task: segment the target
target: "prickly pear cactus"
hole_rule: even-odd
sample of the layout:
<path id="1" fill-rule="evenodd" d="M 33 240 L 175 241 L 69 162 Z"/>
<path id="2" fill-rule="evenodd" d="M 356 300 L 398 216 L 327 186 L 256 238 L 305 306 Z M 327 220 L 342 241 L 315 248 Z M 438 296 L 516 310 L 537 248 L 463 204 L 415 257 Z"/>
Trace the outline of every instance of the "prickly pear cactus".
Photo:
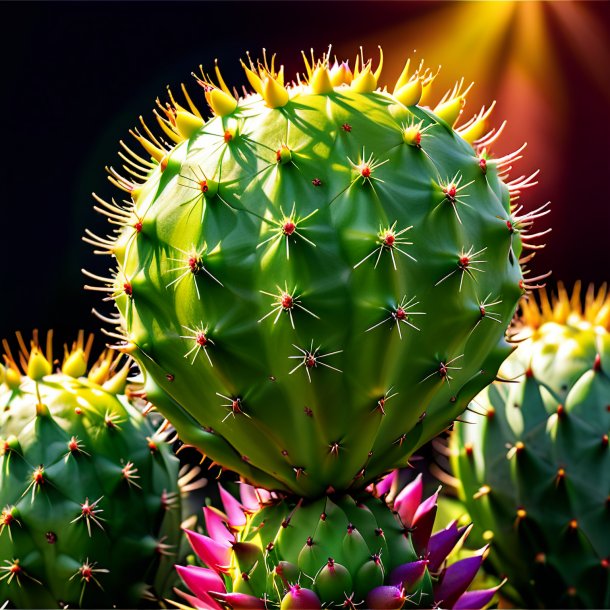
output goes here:
<path id="1" fill-rule="evenodd" d="M 98 199 L 98 208 L 117 228 L 105 239 L 88 233 L 85 239 L 116 259 L 117 268 L 111 279 L 89 274 L 113 298 L 120 315 L 104 319 L 115 326 L 119 347 L 132 354 L 145 370 L 148 399 L 174 424 L 182 440 L 259 486 L 315 498 L 328 490 L 358 490 L 394 467 L 404 465 L 414 450 L 449 426 L 478 391 L 493 380 L 499 365 L 510 351 L 503 334 L 526 287 L 519 264 L 526 231 L 536 215 L 513 209 L 519 190 L 532 184 L 529 178 L 505 183 L 507 165 L 518 153 L 494 161 L 486 152 L 497 133 L 484 136 L 488 110 L 457 130 L 453 129 L 465 99 L 460 82 L 433 111 L 424 105 L 434 76 L 420 68 L 410 76 L 408 63 L 391 94 L 377 85 L 381 71 L 358 59 L 353 74 L 346 63 L 330 67 L 328 55 L 319 61 L 306 60 L 306 75 L 286 86 L 283 71 L 265 63 L 243 67 L 255 93 L 235 100 L 216 69 L 219 86 L 203 73 L 198 79 L 214 115 L 207 123 L 187 93 L 188 111 L 173 98 L 157 117 L 165 136 L 156 138 L 146 125 L 132 133 L 146 151 L 145 158 L 125 148 L 127 178 L 110 169 L 110 180 L 129 196 L 123 205 Z"/>
<path id="2" fill-rule="evenodd" d="M 610 430 L 610 303 L 605 286 L 595 294 L 592 287 L 588 290 L 584 309 L 580 304 L 580 288 L 578 284 L 570 298 L 562 286 L 551 304 L 544 292 L 540 292 L 540 306 L 532 300 L 523 304 L 522 327 L 517 338 L 525 339 L 501 369 L 503 377 L 519 379 L 517 383 L 492 385 L 477 397 L 472 410 L 487 412 L 484 417 L 469 417 L 469 425 L 457 424 L 452 446 L 454 471 L 460 481 L 463 501 L 480 531 L 489 530 L 486 538 L 492 540 L 489 568 L 509 578 L 509 585 L 502 591 L 521 607 L 574 608 L 610 608 L 610 452 L 607 444 Z"/>
<path id="3" fill-rule="evenodd" d="M 161 436 L 123 395 L 129 364 L 119 368 L 111 353 L 104 353 L 85 378 L 92 337 L 85 345 L 82 333 L 71 350 L 66 352 L 61 369 L 55 371 L 49 340 L 44 351 L 35 337 L 30 350 L 19 335 L 20 351 L 15 358 L 5 340 L 7 364 L 0 389 L 0 598 L 20 608 L 101 607 L 136 607 L 164 597 L 173 581 L 173 563 L 180 538 L 180 499 L 178 485 L 178 462 Z"/>
<path id="4" fill-rule="evenodd" d="M 208 536 L 191 531 L 186 531 L 192 547 L 207 567 L 177 566 L 180 576 L 194 595 L 179 592 L 191 606 L 219 610 L 223 607 L 236 608 L 342 608 L 432 608 L 442 604 L 443 608 L 481 608 L 491 601 L 497 588 L 466 592 L 483 560 L 485 549 L 447 566 L 446 557 L 468 533 L 469 527 L 458 528 L 455 522 L 431 536 L 436 514 L 438 492 L 422 502 L 422 487 L 421 475 L 405 488 L 388 504 L 387 493 L 395 479 L 395 472 L 375 487 L 355 499 L 347 495 L 338 494 L 311 501 L 301 499 L 297 502 L 275 498 L 269 492 L 241 485 L 241 503 L 220 487 L 225 513 L 211 507 L 203 508 Z"/>

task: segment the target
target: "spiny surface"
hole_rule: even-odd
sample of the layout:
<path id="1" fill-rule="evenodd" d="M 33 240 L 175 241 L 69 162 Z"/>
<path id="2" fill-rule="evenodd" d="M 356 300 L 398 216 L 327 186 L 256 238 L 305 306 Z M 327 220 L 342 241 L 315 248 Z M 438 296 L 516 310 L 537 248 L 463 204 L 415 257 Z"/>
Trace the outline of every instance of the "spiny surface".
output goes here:
<path id="1" fill-rule="evenodd" d="M 458 528 L 455 522 L 431 536 L 437 508 L 437 493 L 423 501 L 421 475 L 396 495 L 396 485 L 391 492 L 395 499 L 387 503 L 387 493 L 395 477 L 395 472 L 376 487 L 355 497 L 340 494 L 311 501 L 292 502 L 275 498 L 268 492 L 241 485 L 242 504 L 221 488 L 224 513 L 210 506 L 203 508 L 208 536 L 187 530 L 190 544 L 207 567 L 177 566 L 180 576 L 195 596 L 180 592 L 191 605 L 219 610 L 225 606 L 232 608 L 356 608 L 360 607 L 396 609 L 406 607 L 481 608 L 491 601 L 497 588 L 466 592 L 483 560 L 484 549 L 448 566 L 446 558 L 467 534 L 469 527 Z"/>
<path id="2" fill-rule="evenodd" d="M 283 87 L 283 74 L 259 65 L 259 77 L 250 69 L 247 75 L 259 93 L 237 100 L 203 76 L 206 96 L 216 115 L 206 123 L 172 101 L 160 123 L 175 145 L 133 132 L 153 160 L 130 160 L 132 177 L 124 178 L 110 168 L 111 180 L 132 197 L 122 205 L 99 201 L 100 208 L 118 228 L 107 239 L 88 234 L 86 239 L 117 260 L 116 275 L 94 288 L 108 293 L 119 310 L 117 338 L 145 369 L 147 398 L 173 423 L 183 441 L 256 485 L 315 498 L 328 490 L 360 489 L 392 468 L 405 465 L 413 451 L 451 424 L 479 390 L 492 381 L 509 348 L 503 334 L 526 287 L 518 261 L 532 218 L 514 207 L 519 190 L 532 184 L 528 179 L 503 183 L 510 156 L 496 161 L 464 139 L 473 132 L 453 130 L 464 96 L 458 86 L 434 112 L 416 104 L 432 77 L 418 71 L 392 94 L 380 89 L 369 64 L 353 76 L 345 64 L 329 71 L 326 58 L 314 69 L 308 64 L 308 84 Z M 417 96 L 404 97 L 405 87 L 419 89 Z"/>
<path id="3" fill-rule="evenodd" d="M 585 308 L 580 306 L 580 288 L 577 284 L 571 300 L 562 287 L 553 304 L 542 292 L 540 308 L 534 301 L 524 304 L 523 326 L 517 338 L 526 338 L 501 369 L 503 377 L 519 378 L 518 383 L 492 385 L 477 397 L 473 410 L 486 410 L 486 416 L 465 425 L 457 424 L 453 442 L 453 467 L 460 482 L 463 501 L 480 531 L 488 530 L 493 544 L 488 567 L 510 580 L 502 594 L 512 594 L 513 601 L 522 607 L 573 608 L 602 608 L 610 606 L 610 454 L 608 447 L 610 427 L 610 302 L 603 287 L 595 296 L 592 286 L 588 291 Z"/>
<path id="4" fill-rule="evenodd" d="M 21 339 L 22 350 L 17 360 L 10 358 L 0 389 L 0 598 L 19 608 L 102 607 L 137 607 L 164 598 L 173 580 L 173 563 L 180 538 L 180 501 L 178 485 L 178 461 L 147 419 L 123 395 L 128 366 L 118 371 L 111 355 L 105 354 L 85 378 L 87 356 L 91 345 L 83 346 L 82 334 L 73 351 L 66 355 L 62 370 L 52 370 L 53 357 L 34 344 L 30 355 Z M 28 374 L 24 376 L 15 363 L 21 361 Z"/>

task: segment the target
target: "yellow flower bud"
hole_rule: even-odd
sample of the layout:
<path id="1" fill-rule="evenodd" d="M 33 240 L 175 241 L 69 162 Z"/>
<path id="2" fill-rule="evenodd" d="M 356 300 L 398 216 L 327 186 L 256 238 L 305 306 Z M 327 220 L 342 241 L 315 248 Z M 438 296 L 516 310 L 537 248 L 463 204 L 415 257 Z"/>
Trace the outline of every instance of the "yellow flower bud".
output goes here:
<path id="1" fill-rule="evenodd" d="M 218 116 L 225 116 L 234 112 L 238 104 L 234 97 L 219 89 L 214 88 L 204 94 L 208 103 L 214 114 Z"/>
<path id="2" fill-rule="evenodd" d="M 377 87 L 377 80 L 371 70 L 368 64 L 358 76 L 354 78 L 351 84 L 351 89 L 360 93 L 364 93 L 373 92 Z"/>
<path id="3" fill-rule="evenodd" d="M 186 139 L 190 138 L 190 137 L 204 126 L 204 120 L 185 110 L 178 110 L 176 116 L 176 127 L 182 136 Z"/>
<path id="4" fill-rule="evenodd" d="M 37 347 L 34 347 L 31 352 L 28 363 L 27 372 L 28 376 L 34 381 L 38 381 L 52 372 L 52 366 L 51 364 L 40 351 Z"/>
<path id="5" fill-rule="evenodd" d="M 333 92 L 334 90 L 328 69 L 324 66 L 319 66 L 314 71 L 310 80 L 310 84 L 311 92 L 315 94 L 324 94 Z"/>
<path id="6" fill-rule="evenodd" d="M 87 368 L 87 362 L 84 351 L 79 348 L 68 355 L 62 367 L 62 372 L 67 375 L 76 378 L 83 376 L 86 372 Z"/>
<path id="7" fill-rule="evenodd" d="M 412 106 L 417 104 L 420 100 L 422 93 L 422 85 L 421 80 L 418 78 L 404 85 L 396 91 L 395 90 L 394 96 L 397 100 L 406 106 Z"/>
<path id="8" fill-rule="evenodd" d="M 15 369 L 10 367 L 5 370 L 5 377 L 4 382 L 11 390 L 15 390 L 19 388 L 21 384 L 21 374 Z"/>
<path id="9" fill-rule="evenodd" d="M 272 77 L 268 77 L 263 83 L 263 91 L 262 95 L 268 107 L 272 108 L 276 108 L 285 106 L 289 100 L 289 94 L 285 87 Z"/>
<path id="10" fill-rule="evenodd" d="M 434 109 L 434 113 L 452 127 L 456 122 L 460 114 L 465 103 L 465 99 L 462 94 L 439 105 Z"/>

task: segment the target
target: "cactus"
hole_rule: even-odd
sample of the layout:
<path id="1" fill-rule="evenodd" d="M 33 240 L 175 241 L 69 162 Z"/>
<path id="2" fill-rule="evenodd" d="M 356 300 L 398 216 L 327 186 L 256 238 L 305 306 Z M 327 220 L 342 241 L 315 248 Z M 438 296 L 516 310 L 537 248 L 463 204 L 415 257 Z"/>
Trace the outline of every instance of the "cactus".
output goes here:
<path id="1" fill-rule="evenodd" d="M 546 207 L 524 215 L 515 204 L 519 191 L 533 184 L 531 177 L 504 182 L 509 165 L 521 151 L 495 160 L 487 152 L 497 133 L 484 135 L 490 108 L 459 129 L 453 129 L 467 93 L 460 82 L 432 111 L 423 104 L 435 75 L 421 67 L 410 76 L 408 62 L 392 93 L 377 86 L 381 70 L 358 58 L 353 74 L 346 62 L 330 66 L 328 54 L 318 61 L 305 58 L 306 74 L 293 85 L 284 85 L 283 67 L 276 71 L 274 61 L 243 66 L 255 93 L 235 100 L 216 66 L 217 84 L 203 72 L 197 79 L 215 116 L 206 122 L 183 86 L 190 111 L 171 98 L 156 116 L 165 136 L 157 139 L 146 125 L 132 133 L 150 158 L 141 157 L 123 144 L 128 178 L 109 168 L 110 181 L 129 195 L 123 204 L 98 199 L 98 208 L 115 226 L 114 234 L 101 238 L 90 232 L 83 238 L 119 264 L 109 278 L 84 271 L 101 284 L 88 287 L 107 293 L 119 311 L 101 318 L 113 326 L 118 348 L 132 354 L 146 372 L 146 397 L 171 421 L 183 441 L 256 486 L 316 498 L 328 490 L 356 492 L 395 467 L 405 466 L 411 453 L 452 423 L 481 388 L 490 383 L 510 349 L 503 336 L 520 296 L 539 279 L 524 280 L 519 263 L 533 220 L 547 212 Z"/>
<path id="2" fill-rule="evenodd" d="M 451 447 L 453 469 L 460 482 L 459 489 L 467 510 L 481 531 L 488 530 L 486 540 L 492 539 L 488 568 L 509 578 L 509 585 L 502 592 L 520 607 L 575 608 L 610 608 L 610 452 L 608 448 L 610 429 L 610 302 L 605 286 L 595 294 L 593 287 L 588 290 L 584 307 L 580 303 L 580 287 L 577 283 L 571 297 L 560 284 L 557 296 L 550 301 L 544 292 L 540 292 L 540 305 L 533 300 L 523 303 L 521 322 L 516 339 L 523 341 L 501 369 L 503 376 L 519 381 L 511 384 L 493 384 L 477 397 L 472 410 L 485 410 L 485 417 L 470 418 L 470 425 L 457 424 Z"/>
<path id="3" fill-rule="evenodd" d="M 209 506 L 203 508 L 208 536 L 186 530 L 189 540 L 194 550 L 207 567 L 177 566 L 180 576 L 194 595 L 178 592 L 193 607 L 220 609 L 225 605 L 231 608 L 305 608 L 360 607 L 396 609 L 405 607 L 481 608 L 490 602 L 498 587 L 482 591 L 466 591 L 481 564 L 486 548 L 447 566 L 446 557 L 468 533 L 470 527 L 458 528 L 455 522 L 432 535 L 438 492 L 422 502 L 421 474 L 388 503 L 388 492 L 397 476 L 393 473 L 355 499 L 347 495 L 337 494 L 319 499 L 294 502 L 274 497 L 272 493 L 241 484 L 241 504 L 221 487 L 220 491 L 225 513 Z"/>
<path id="4" fill-rule="evenodd" d="M 0 597 L 21 608 L 100 607 L 133 607 L 163 598 L 174 579 L 173 563 L 180 538 L 181 511 L 178 483 L 178 462 L 163 437 L 123 394 L 130 363 L 123 364 L 109 351 L 104 352 L 85 378 L 93 337 L 85 341 L 81 332 L 71 350 L 66 349 L 61 369 L 55 370 L 50 333 L 44 350 L 40 346 L 35 332 L 30 350 L 18 334 L 20 349 L 15 357 L 4 340 L 6 367 L 2 369 L 0 393 Z"/>

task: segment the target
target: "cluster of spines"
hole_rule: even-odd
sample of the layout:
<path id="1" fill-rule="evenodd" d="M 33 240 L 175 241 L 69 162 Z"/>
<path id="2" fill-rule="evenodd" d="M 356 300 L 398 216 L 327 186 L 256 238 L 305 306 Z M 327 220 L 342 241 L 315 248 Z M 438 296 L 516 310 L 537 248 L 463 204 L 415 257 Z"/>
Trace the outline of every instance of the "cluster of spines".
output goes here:
<path id="1" fill-rule="evenodd" d="M 584 306 L 581 298 L 582 288 L 581 281 L 576 281 L 571 296 L 562 283 L 558 283 L 557 292 L 550 299 L 546 291 L 542 290 L 538 292 L 539 301 L 533 299 L 523 300 L 521 304 L 521 314 L 517 328 L 526 332 L 528 328 L 534 331 L 547 322 L 553 322 L 559 324 L 567 324 L 574 320 L 582 320 L 596 327 L 600 327 L 610 332 L 610 297 L 605 283 L 596 290 L 593 284 L 589 285 L 585 293 Z"/>
<path id="2" fill-rule="evenodd" d="M 100 207 L 94 209 L 108 217 L 110 222 L 120 227 L 116 232 L 127 226 L 132 226 L 136 234 L 142 230 L 142 219 L 135 214 L 135 205 L 140 187 L 158 164 L 163 171 L 167 166 L 170 153 L 175 145 L 189 138 L 204 127 L 205 121 L 201 112 L 192 100 L 183 83 L 181 87 L 189 109 L 179 104 L 168 88 L 169 101 L 164 107 L 158 99 L 157 104 L 164 116 L 155 110 L 155 117 L 168 140 L 155 135 L 140 116 L 144 135 L 138 129 L 129 131 L 151 158 L 146 160 L 133 151 L 121 140 L 120 158 L 127 164 L 122 166 L 129 176 L 123 176 L 112 167 L 108 167 L 109 179 L 113 185 L 131 196 L 131 200 L 107 202 L 93 194 Z M 303 53 L 306 67 L 303 84 L 297 74 L 297 84 L 284 85 L 283 66 L 275 72 L 273 56 L 269 67 L 267 59 L 255 66 L 249 57 L 249 67 L 242 63 L 250 84 L 271 109 L 288 104 L 291 95 L 302 93 L 331 93 L 336 88 L 347 87 L 362 94 L 380 91 L 389 96 L 386 88 L 378 89 L 378 82 L 383 64 L 382 55 L 377 70 L 373 73 L 370 61 L 362 61 L 362 70 L 357 56 L 353 75 L 347 62 L 330 64 L 330 50 L 317 62 L 312 54 L 311 63 Z M 504 157 L 492 159 L 489 155 L 490 147 L 502 133 L 505 123 L 497 130 L 489 127 L 489 118 L 496 102 L 474 116 L 460 127 L 456 126 L 472 84 L 463 91 L 463 78 L 441 100 L 433 109 L 435 116 L 445 120 L 463 139 L 472 144 L 484 174 L 491 162 L 503 180 L 507 179 L 512 163 L 520 158 L 525 145 Z M 427 103 L 431 85 L 437 74 L 424 67 L 423 62 L 411 73 L 409 59 L 395 85 L 391 98 L 407 107 Z M 215 69 L 219 86 L 201 70 L 201 77 L 194 75 L 204 89 L 206 99 L 214 116 L 229 116 L 237 110 L 240 98 L 227 87 L 216 64 Z M 534 172 L 530 177 L 523 176 L 506 183 L 511 195 L 513 214 L 507 222 L 510 230 L 526 239 L 533 220 L 539 217 L 548 205 L 518 217 L 517 199 L 522 190 L 535 185 L 534 179 L 538 172 Z M 404 143 L 420 148 L 426 129 L 414 120 L 402 127 Z M 117 236 L 98 237 L 87 230 L 84 240 L 96 247 L 99 254 L 112 254 Z M 459 216 L 456 205 L 460 176 L 444 179 L 439 176 L 438 185 Z M 220 184 L 203 176 L 197 176 L 192 187 L 200 189 L 203 196 L 217 196 Z M 371 172 L 382 163 L 364 159 L 364 154 L 357 163 L 350 161 L 365 181 L 370 181 Z M 270 162 L 285 163 L 292 161 L 292 152 L 283 144 L 271 156 Z M 228 145 L 238 134 L 238 123 L 229 123 L 223 142 Z M 284 92 L 279 95 L 282 104 L 277 104 L 278 87 Z M 321 186 L 321 181 L 314 177 L 313 186 Z M 343 130 L 350 133 L 352 127 L 345 123 Z M 541 233 L 528 239 L 545 235 Z M 329 84 L 321 88 L 321 82 Z M 534 244 L 533 248 L 544 247 Z"/>

